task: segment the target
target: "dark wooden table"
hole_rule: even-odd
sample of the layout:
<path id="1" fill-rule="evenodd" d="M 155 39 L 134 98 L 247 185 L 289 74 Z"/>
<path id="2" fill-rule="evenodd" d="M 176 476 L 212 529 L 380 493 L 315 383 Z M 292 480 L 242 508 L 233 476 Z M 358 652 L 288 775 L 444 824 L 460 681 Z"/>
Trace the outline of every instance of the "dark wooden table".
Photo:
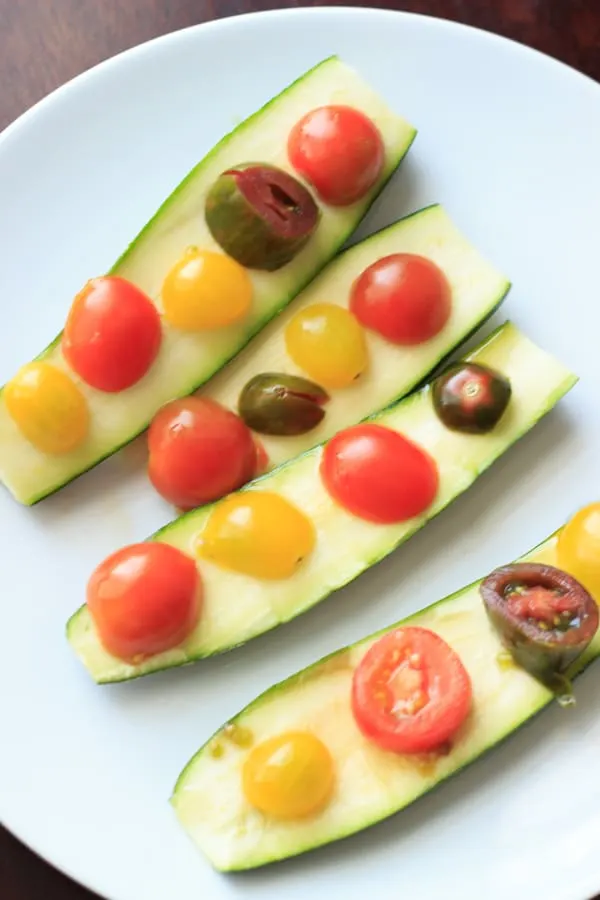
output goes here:
<path id="1" fill-rule="evenodd" d="M 158 35 L 215 18 L 256 10 L 316 5 L 377 6 L 412 11 L 453 19 L 503 34 L 530 45 L 558 58 L 600 81 L 600 0 L 406 0 L 370 2 L 366 0 L 316 3 L 290 0 L 108 0 L 0 0 L 0 130 L 37 100 L 79 72 L 116 53 Z M 92 900 L 93 895 L 68 880 L 34 855 L 0 827 L 0 900 Z"/>

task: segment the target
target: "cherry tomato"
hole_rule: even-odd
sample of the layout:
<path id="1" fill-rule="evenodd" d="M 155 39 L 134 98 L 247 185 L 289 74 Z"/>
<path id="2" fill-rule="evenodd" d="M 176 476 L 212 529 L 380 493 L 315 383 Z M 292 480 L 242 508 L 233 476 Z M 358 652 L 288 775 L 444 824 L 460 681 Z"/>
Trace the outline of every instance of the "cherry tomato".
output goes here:
<path id="1" fill-rule="evenodd" d="M 330 388 L 342 388 L 350 385 L 366 369 L 368 362 L 368 353 L 363 330 L 353 315 L 342 307 L 327 303 L 315 303 L 298 312 L 289 322 L 285 331 L 286 349 L 295 363 L 320 384 Z"/>
<path id="2" fill-rule="evenodd" d="M 385 160 L 385 150 L 381 134 L 373 122 L 359 110 L 343 105 L 331 105 L 314 109 L 303 117 L 293 128 L 288 139 L 288 155 L 292 165 L 313 187 L 324 202 L 334 206 L 346 206 L 359 200 L 370 190 L 381 176 Z"/>
<path id="3" fill-rule="evenodd" d="M 439 481 L 436 463 L 426 452 L 402 435 L 381 425 L 365 423 L 350 427 L 339 432 L 325 445 L 320 467 L 321 477 L 329 493 L 339 504 L 352 513 L 364 519 L 381 524 L 401 522 L 422 514 L 435 499 Z"/>
<path id="4" fill-rule="evenodd" d="M 62 348 L 65 358 L 74 371 L 89 385 L 103 392 L 117 392 L 131 387 L 145 375 L 159 352 L 162 337 L 160 317 L 152 301 L 134 285 L 120 277 L 108 276 L 90 280 L 76 297 L 69 312 L 62 339 Z"/>
<path id="5" fill-rule="evenodd" d="M 349 308 L 364 326 L 378 333 L 392 343 L 400 345 L 416 345 L 432 339 L 444 328 L 451 314 L 452 300 L 451 288 L 442 270 L 431 261 L 421 256 L 405 253 L 396 253 L 380 259 L 365 269 L 352 286 Z"/>
<path id="6" fill-rule="evenodd" d="M 362 733 L 385 750 L 406 754 L 421 753 L 439 749 L 450 740 L 468 716 L 472 703 L 472 687 L 469 675 L 457 654 L 442 638 L 433 632 L 419 627 L 401 627 L 383 636 L 371 646 L 354 672 L 352 687 L 352 711 Z"/>
<path id="7" fill-rule="evenodd" d="M 600 603 L 600 502 L 594 502 L 580 509 L 559 532 L 557 544 L 557 555 L 559 567 L 565 570 L 584 585 L 598 603 Z"/>
<path id="8" fill-rule="evenodd" d="M 302 818 L 320 811 L 326 804 L 332 793 L 334 782 L 334 764 L 329 750 L 321 740 L 309 732 L 287 732 L 270 738 L 259 744 L 249 753 L 242 770 L 243 791 L 249 804 L 269 816 L 288 820 Z"/>
<path id="9" fill-rule="evenodd" d="M 65 372 L 44 361 L 37 361 L 24 366 L 5 386 L 3 394 L 8 413 L 27 440 L 41 452 L 54 455 L 66 453 L 76 449 L 87 437 L 89 422 L 89 414 L 86 400 L 78 387 Z"/>
<path id="10" fill-rule="evenodd" d="M 176 647 L 186 639 L 195 627 L 199 618 L 202 596 L 202 583 L 194 560 L 179 550 L 167 544 L 151 541 L 128 546 L 107 557 L 94 571 L 87 585 L 87 606 L 102 642 L 109 653 L 132 664 L 137 664 L 147 657 Z"/>
<path id="11" fill-rule="evenodd" d="M 273 492 L 248 490 L 226 497 L 211 512 L 198 542 L 198 552 L 204 557 L 225 568 L 260 579 L 283 579 L 293 575 L 301 561 L 311 553 L 315 542 L 315 532 L 311 521 L 295 506 L 283 497 Z"/>
<path id="12" fill-rule="evenodd" d="M 223 327 L 238 321 L 248 313 L 252 300 L 253 288 L 249 273 L 232 258 L 221 253 L 190 247 L 168 273 L 163 284 L 162 297 L 165 317 L 174 327 L 191 331 Z"/>
<path id="13" fill-rule="evenodd" d="M 193 396 L 167 403 L 156 415 L 151 423 L 148 435 L 149 458 L 148 473 L 153 486 L 164 499 L 183 510 L 187 510 L 213 501 L 238 488 L 255 476 L 257 465 L 257 450 L 252 434 L 240 417 L 209 398 Z"/>

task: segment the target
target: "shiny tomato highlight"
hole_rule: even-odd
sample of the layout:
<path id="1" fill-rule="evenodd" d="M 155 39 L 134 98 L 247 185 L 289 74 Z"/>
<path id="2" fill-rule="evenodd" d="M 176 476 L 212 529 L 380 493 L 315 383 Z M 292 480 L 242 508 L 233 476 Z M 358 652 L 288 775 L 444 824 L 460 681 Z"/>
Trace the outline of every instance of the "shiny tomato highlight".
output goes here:
<path id="1" fill-rule="evenodd" d="M 425 451 L 399 433 L 380 425 L 366 423 L 347 428 L 335 435 L 324 448 L 320 471 L 325 487 L 333 498 L 348 511 L 363 519 L 382 524 L 401 522 L 421 514 L 431 505 L 437 493 L 439 478 L 436 463 Z"/>
<path id="2" fill-rule="evenodd" d="M 166 404 L 156 415 L 151 423 L 148 435 L 149 458 L 148 475 L 154 487 L 164 499 L 184 511 L 215 500 L 237 489 L 255 476 L 259 462 L 257 448 L 251 432 L 240 417 L 211 399 L 193 396 Z"/>
<path id="3" fill-rule="evenodd" d="M 359 200 L 372 188 L 381 175 L 385 160 L 385 150 L 381 134 L 373 122 L 359 110 L 343 105 L 330 105 L 314 109 L 303 117 L 293 128 L 288 138 L 288 156 L 292 165 L 314 188 L 322 200 L 332 206 L 346 206 Z"/>
<path id="4" fill-rule="evenodd" d="M 137 664 L 147 657 L 176 647 L 189 636 L 199 619 L 202 597 L 202 584 L 194 559 L 168 544 L 151 541 L 127 546 L 106 558 L 93 572 L 87 587 L 87 606 L 102 643 L 109 653 L 131 664 Z"/>
<path id="5" fill-rule="evenodd" d="M 116 392 L 127 389 L 136 383 L 146 374 L 159 352 L 162 336 L 160 317 L 152 301 L 132 283 L 114 275 L 91 279 L 75 298 L 67 319 L 62 339 L 62 348 L 65 358 L 74 371 L 90 386 L 104 392 Z"/>
<path id="6" fill-rule="evenodd" d="M 430 260 L 418 255 L 406 253 L 398 253 L 381 258 L 364 270 L 353 285 L 350 300 L 350 309 L 363 326 L 377 332 L 384 338 L 394 344 L 411 346 L 426 342 L 439 334 L 446 324 L 451 314 L 452 298 L 451 288 L 443 271 Z"/>
<path id="7" fill-rule="evenodd" d="M 472 685 L 467 671 L 456 652 L 435 632 L 412 626 L 399 628 L 383 636 L 371 646 L 354 672 L 351 699 L 354 717 L 362 733 L 385 750 L 403 754 L 425 753 L 443 748 L 466 720 L 472 705 Z"/>

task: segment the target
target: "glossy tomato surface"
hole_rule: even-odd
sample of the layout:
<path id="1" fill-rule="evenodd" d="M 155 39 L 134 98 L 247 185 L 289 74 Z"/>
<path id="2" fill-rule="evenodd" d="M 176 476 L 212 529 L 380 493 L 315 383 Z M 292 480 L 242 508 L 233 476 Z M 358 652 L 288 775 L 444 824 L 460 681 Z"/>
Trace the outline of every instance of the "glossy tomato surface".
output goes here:
<path id="1" fill-rule="evenodd" d="M 400 345 L 416 345 L 430 340 L 442 331 L 450 316 L 452 305 L 451 288 L 442 270 L 430 260 L 416 254 L 398 253 L 381 258 L 366 269 L 355 282 L 351 290 L 350 309 L 363 326 L 377 332 L 389 342 Z"/>
<path id="2" fill-rule="evenodd" d="M 185 510 L 213 501 L 238 488 L 251 479 L 257 473 L 257 450 L 252 434 L 240 417 L 209 398 L 189 397 L 167 403 L 157 414 L 151 424 L 148 435 L 149 458 L 148 473 L 153 486 L 167 501 Z"/>
<path id="3" fill-rule="evenodd" d="M 343 105 L 330 105 L 314 109 L 303 117 L 293 128 L 288 138 L 288 155 L 292 165 L 314 188 L 322 200 L 329 205 L 342 206 L 351 204 L 362 198 L 373 186 L 380 176 L 383 169 L 385 154 L 382 138 L 375 124 L 359 110 Z"/>
<path id="4" fill-rule="evenodd" d="M 90 386 L 105 392 L 117 392 L 131 387 L 144 376 L 154 361 L 160 349 L 162 335 L 160 317 L 152 301 L 133 284 L 119 277 L 106 276 L 90 280 L 76 297 L 69 312 L 62 339 L 62 347 L 65 358 L 74 371 Z"/>
<path id="5" fill-rule="evenodd" d="M 347 428 L 335 435 L 325 447 L 320 467 L 321 477 L 330 495 L 344 508 L 355 515 L 373 522 L 384 524 L 404 521 L 425 512 L 435 498 L 439 480 L 436 462 L 423 450 L 398 432 L 380 425 L 366 423 Z"/>
<path id="6" fill-rule="evenodd" d="M 387 633 L 371 646 L 354 672 L 352 687 L 352 707 L 355 720 L 364 735 L 387 751 L 409 754 L 442 750 L 467 718 L 472 704 L 472 688 L 470 678 L 458 655 L 439 635 L 426 629 L 406 626 Z"/>
<path id="7" fill-rule="evenodd" d="M 87 585 L 87 605 L 101 640 L 108 652 L 130 663 L 137 663 L 146 657 L 168 650 L 180 644 L 191 633 L 200 615 L 202 589 L 199 573 L 193 559 L 172 546 L 159 542 L 150 541 L 125 547 L 105 559 L 94 571 Z"/>

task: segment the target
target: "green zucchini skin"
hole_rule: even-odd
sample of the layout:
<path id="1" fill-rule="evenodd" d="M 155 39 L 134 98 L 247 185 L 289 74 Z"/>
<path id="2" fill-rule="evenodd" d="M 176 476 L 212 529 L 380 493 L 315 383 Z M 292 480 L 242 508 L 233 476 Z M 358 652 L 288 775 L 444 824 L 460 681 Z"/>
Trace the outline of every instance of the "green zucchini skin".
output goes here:
<path id="1" fill-rule="evenodd" d="M 315 105 L 337 85 L 350 97 L 373 107 L 374 115 L 380 119 L 386 141 L 386 162 L 381 178 L 363 200 L 339 213 L 321 205 L 320 237 L 310 242 L 289 265 L 271 275 L 274 280 L 256 282 L 262 286 L 255 290 L 254 314 L 237 329 L 223 331 L 223 337 L 211 338 L 209 351 L 201 344 L 193 368 L 189 343 L 178 343 L 177 350 L 187 346 L 184 368 L 177 378 L 169 368 L 161 381 L 152 380 L 158 370 L 156 363 L 138 384 L 108 400 L 74 378 L 88 400 L 95 430 L 83 446 L 59 459 L 40 456 L 25 439 L 15 435 L 15 427 L 6 411 L 0 389 L 0 479 L 22 505 L 33 505 L 56 492 L 126 446 L 146 429 L 157 409 L 166 401 L 193 393 L 242 350 L 327 265 L 358 226 L 408 152 L 416 136 L 416 129 L 386 106 L 385 102 L 336 56 L 331 56 L 310 69 L 220 140 L 185 177 L 136 236 L 107 273 L 129 279 L 155 299 L 160 293 L 152 260 L 157 247 L 169 267 L 188 244 L 196 243 L 197 221 L 203 221 L 203 198 L 221 158 L 224 164 L 242 139 L 252 149 L 266 122 L 275 138 L 286 126 L 286 119 L 306 102 L 302 92 L 309 87 Z M 35 358 L 38 362 L 51 360 L 63 368 L 66 364 L 60 351 L 62 332 Z M 172 230 L 178 228 L 180 217 L 191 234 L 173 256 Z M 117 410 L 120 426 L 103 429 L 103 415 L 109 407 L 108 422 Z M 208 232 L 202 227 L 200 244 L 212 247 Z M 271 140 L 271 152 L 276 155 L 280 153 L 281 139 Z M 273 116 L 284 123 L 275 128 Z"/>
<path id="2" fill-rule="evenodd" d="M 100 684 L 129 680 L 230 650 L 303 613 L 386 557 L 472 485 L 485 470 L 538 422 L 574 385 L 578 379 L 560 363 L 535 345 L 511 323 L 503 324 L 466 358 L 486 363 L 511 376 L 514 393 L 512 417 L 507 415 L 500 428 L 489 436 L 458 435 L 445 429 L 434 413 L 428 386 L 366 419 L 393 427 L 419 442 L 419 434 L 428 435 L 422 446 L 434 455 L 440 470 L 440 491 L 432 507 L 424 515 L 405 524 L 378 529 L 347 514 L 329 499 L 317 473 L 322 445 L 286 462 L 241 490 L 275 489 L 299 505 L 329 540 L 322 540 L 320 556 L 312 555 L 288 581 L 270 585 L 228 572 L 203 560 L 199 564 L 204 584 L 204 617 L 189 638 L 177 648 L 154 656 L 135 666 L 118 661 L 103 650 L 85 604 L 67 622 L 67 638 L 93 679 Z M 215 504 L 195 509 L 154 533 L 149 540 L 162 540 L 188 552 Z M 236 604 L 229 604 L 226 618 L 218 614 L 227 597 L 236 597 Z"/>
<path id="3" fill-rule="evenodd" d="M 495 652 L 502 653 L 502 644 L 483 610 L 477 581 L 409 616 L 327 656 L 264 691 L 207 740 L 181 771 L 169 800 L 182 826 L 215 868 L 229 873 L 255 868 L 298 855 L 355 834 L 400 812 L 501 744 L 538 715 L 555 699 L 553 694 L 516 665 L 509 669 L 505 679 Z M 325 822 L 327 808 L 312 818 L 309 827 L 293 824 L 280 829 L 272 820 L 263 831 L 263 818 L 249 809 L 245 801 L 236 799 L 240 769 L 247 751 L 227 744 L 224 728 L 237 725 L 254 732 L 255 741 L 275 733 L 278 713 L 293 708 L 296 700 L 302 701 L 296 720 L 286 717 L 284 729 L 308 727 L 319 736 L 319 726 L 312 728 L 311 722 L 326 722 L 328 709 L 333 717 L 347 691 L 352 671 L 371 644 L 386 633 L 407 624 L 438 630 L 445 636 L 460 635 L 464 646 L 474 645 L 471 663 L 483 647 L 491 649 L 479 665 L 474 664 L 475 673 L 490 678 L 495 690 L 481 695 L 489 698 L 486 722 L 496 722 L 489 734 L 482 734 L 469 722 L 447 757 L 442 757 L 441 770 L 430 775 L 426 770 L 412 778 L 409 791 L 399 790 L 393 773 L 387 786 L 385 777 L 398 766 L 407 765 L 406 758 L 369 748 L 362 737 L 350 737 L 350 753 L 365 752 L 381 782 L 381 803 L 368 803 L 364 791 L 361 795 L 361 815 L 352 815 L 348 780 L 339 788 L 343 795 L 336 813 Z M 600 655 L 600 630 L 580 658 L 572 664 L 567 677 L 577 679 Z M 518 561 L 555 562 L 556 532 Z M 213 778 L 217 795 L 230 788 L 227 823 L 212 820 L 210 803 Z M 501 699 L 495 706 L 496 691 L 508 690 L 513 702 L 508 712 Z M 225 746 L 223 758 L 216 759 L 210 752 L 216 741 Z M 453 617 L 462 617 L 462 625 L 451 625 Z M 203 819 L 203 802 L 207 802 L 208 815 Z M 231 805 L 238 805 L 240 818 L 231 810 Z M 252 840 L 244 846 L 246 833 L 250 832 Z M 339 722 L 348 741 L 346 723 Z M 335 679 L 343 679 L 342 690 Z M 327 732 L 331 738 L 335 722 Z M 222 763 L 229 767 L 220 774 Z M 474 681 L 475 692 L 482 685 Z M 343 753 L 344 744 L 336 749 Z"/>

